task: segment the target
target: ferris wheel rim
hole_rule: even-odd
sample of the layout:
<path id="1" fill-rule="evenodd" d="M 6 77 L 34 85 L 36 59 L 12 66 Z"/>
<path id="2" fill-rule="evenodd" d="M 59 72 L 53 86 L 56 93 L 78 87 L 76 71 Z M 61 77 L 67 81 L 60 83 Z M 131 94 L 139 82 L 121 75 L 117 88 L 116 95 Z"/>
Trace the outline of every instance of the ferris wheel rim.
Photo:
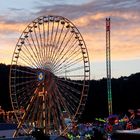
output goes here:
<path id="1" fill-rule="evenodd" d="M 74 120 L 76 116 L 81 115 L 81 113 L 80 108 L 82 108 L 81 110 L 83 110 L 84 105 L 85 107 L 85 101 L 83 101 L 82 100 L 87 97 L 87 91 L 85 90 L 88 90 L 88 84 L 86 84 L 86 80 L 87 82 L 90 78 L 90 72 L 89 59 L 88 52 L 86 47 L 85 42 L 81 34 L 74 24 L 69 20 L 65 18 L 60 16 L 56 16 L 48 15 L 47 17 L 59 17 L 60 19 L 63 18 L 61 19 L 68 21 L 71 25 L 72 23 L 72 25 L 77 32 L 78 30 L 78 36 L 79 34 L 82 40 L 82 42 L 84 45 L 83 49 L 81 46 L 81 53 L 84 53 L 82 54 L 83 56 L 84 70 L 84 74 L 83 78 L 84 76 L 83 83 L 83 89 L 81 95 L 80 102 L 75 113 L 75 114 L 72 119 Z M 23 36 L 25 32 L 29 27 L 30 26 L 37 20 L 43 18 L 47 18 L 45 17 L 47 16 L 40 16 L 42 17 L 39 17 L 34 20 L 33 21 L 32 23 L 28 24 L 28 25 L 22 33 L 16 45 L 12 58 L 11 66 L 10 71 L 10 77 L 9 81 L 11 82 L 9 82 L 10 88 L 10 93 L 12 105 L 12 106 L 15 111 L 15 106 L 13 104 L 13 97 L 11 97 L 15 95 L 13 93 L 12 95 L 11 81 L 12 81 L 11 77 L 12 73 L 12 66 L 17 65 L 18 61 L 18 58 L 16 62 L 14 61 L 15 57 L 15 53 L 16 53 L 18 46 L 19 48 L 19 43 L 22 39 L 22 35 Z M 18 102 L 19 101 L 16 101 L 17 105 L 18 110 L 19 109 Z M 18 56 L 20 53 L 19 51 L 19 53 Z M 58 77 L 57 79 L 59 80 Z M 17 118 L 19 121 L 18 117 Z M 62 80 L 61 82 L 63 82 Z M 83 102 L 83 104 L 81 103 Z"/>

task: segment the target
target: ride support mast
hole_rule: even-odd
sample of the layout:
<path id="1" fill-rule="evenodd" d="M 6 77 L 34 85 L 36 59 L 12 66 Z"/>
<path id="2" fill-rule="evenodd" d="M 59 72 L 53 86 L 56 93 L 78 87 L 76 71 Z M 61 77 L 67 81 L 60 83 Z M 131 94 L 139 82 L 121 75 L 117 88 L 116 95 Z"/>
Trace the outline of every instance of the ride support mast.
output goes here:
<path id="1" fill-rule="evenodd" d="M 113 112 L 112 109 L 112 97 L 111 82 L 111 57 L 110 42 L 110 18 L 106 18 L 106 65 L 107 79 L 107 86 L 108 100 L 108 110 L 110 116 Z"/>

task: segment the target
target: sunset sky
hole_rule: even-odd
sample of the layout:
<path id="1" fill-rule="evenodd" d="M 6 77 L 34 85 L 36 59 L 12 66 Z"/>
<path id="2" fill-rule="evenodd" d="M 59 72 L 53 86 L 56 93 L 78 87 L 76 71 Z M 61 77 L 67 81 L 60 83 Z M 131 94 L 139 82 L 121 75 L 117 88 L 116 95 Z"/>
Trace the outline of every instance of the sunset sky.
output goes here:
<path id="1" fill-rule="evenodd" d="M 91 69 L 91 79 L 98 79 L 106 77 L 106 56 L 105 51 L 106 43 L 105 28 L 105 18 L 110 16 L 111 20 L 111 39 L 112 77 L 117 78 L 121 76 L 128 76 L 132 74 L 140 71 L 140 0 L 21 0 L 1 0 L 0 7 L 0 63 L 10 64 L 13 52 L 17 42 L 22 32 L 31 21 L 40 16 L 50 15 L 58 15 L 63 16 L 71 20 L 80 31 L 86 43 L 88 50 L 90 59 Z"/>

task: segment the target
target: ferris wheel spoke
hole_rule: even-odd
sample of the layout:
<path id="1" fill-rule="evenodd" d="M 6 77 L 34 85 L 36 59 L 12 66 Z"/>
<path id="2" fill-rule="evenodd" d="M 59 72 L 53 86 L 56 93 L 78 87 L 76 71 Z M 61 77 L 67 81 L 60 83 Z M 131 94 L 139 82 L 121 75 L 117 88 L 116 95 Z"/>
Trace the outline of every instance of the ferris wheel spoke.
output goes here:
<path id="1" fill-rule="evenodd" d="M 61 41 L 61 43 L 58 50 L 57 55 L 54 56 L 57 56 L 53 59 L 54 63 L 58 60 L 59 56 L 58 58 L 58 54 L 60 57 L 65 48 L 67 44 L 62 48 L 63 45 L 65 41 L 63 40 L 65 40 L 67 35 L 69 31 L 69 28 L 68 28 L 65 34 L 64 35 L 64 36 Z"/>
<path id="2" fill-rule="evenodd" d="M 71 31 L 70 37 L 66 39 L 68 40 L 64 42 L 66 42 L 61 53 L 60 54 L 60 55 L 63 59 L 64 55 L 65 57 L 67 53 L 74 47 L 77 42 L 77 41 L 76 37 L 73 37 L 75 32 L 73 32 Z M 61 56 L 61 54 L 64 50 L 67 46 L 67 49 L 65 53 Z M 68 25 L 68 28 L 70 28 L 70 25 Z M 73 40 L 72 41 L 72 39 L 73 39 Z M 68 44 L 69 44 L 69 45 L 68 46 Z M 59 56 L 59 55 L 58 54 L 58 56 Z"/>
<path id="3" fill-rule="evenodd" d="M 32 94 L 35 90 L 37 84 L 33 84 L 26 86 L 26 88 L 21 88 L 18 90 L 16 90 L 17 94 L 15 94 L 19 97 L 20 95 L 22 97 L 22 94 L 26 95 Z M 22 100 L 22 98 L 20 99 Z M 30 94 L 28 94 L 28 93 L 29 93 Z"/>
<path id="4" fill-rule="evenodd" d="M 85 76 L 81 74 L 82 75 L 67 75 L 66 78 L 81 78 Z M 65 77 L 65 75 L 63 76 L 64 75 L 61 76 L 61 75 L 58 77 L 63 78 Z"/>
<path id="5" fill-rule="evenodd" d="M 71 102 L 73 102 L 72 105 L 74 108 L 78 106 L 77 105 L 79 104 L 79 98 L 74 95 L 66 88 L 64 87 L 66 86 L 61 86 L 62 93 L 66 96 L 64 97 Z M 74 104 L 75 102 L 76 106 Z"/>
<path id="6" fill-rule="evenodd" d="M 25 66 L 31 66 L 35 68 L 37 68 L 36 65 L 33 64 L 31 60 L 30 62 L 30 58 L 29 60 L 28 57 L 24 56 L 21 54 L 20 53 L 20 58 L 18 58 L 22 60 L 22 63 L 25 62 L 23 63 L 27 65 Z"/>
<path id="7" fill-rule="evenodd" d="M 68 99 L 68 97 L 64 95 L 63 95 L 65 99 L 65 102 L 67 103 L 65 103 L 69 111 L 70 113 L 71 111 L 71 116 L 73 116 L 75 112 L 76 107 L 70 99 Z M 63 93 L 63 90 L 62 91 Z"/>
<path id="8" fill-rule="evenodd" d="M 40 22 L 40 18 L 38 24 L 39 36 L 40 48 L 41 48 L 40 51 L 40 53 L 42 57 L 42 61 L 45 61 L 43 59 L 44 55 L 43 54 L 44 48 L 42 40 L 43 40 L 42 37 L 41 32 L 40 25 L 42 25 L 41 20 Z"/>
<path id="9" fill-rule="evenodd" d="M 23 85 L 31 83 L 37 81 L 35 80 L 30 80 L 30 81 L 18 83 L 15 85 L 17 87 L 22 85 L 23 87 Z"/>
<path id="10" fill-rule="evenodd" d="M 11 77 L 11 79 L 35 79 L 37 77 L 35 76 L 31 76 L 33 77 L 29 76 L 28 77 L 24 76 L 17 76 L 15 77 Z"/>
<path id="11" fill-rule="evenodd" d="M 71 40 L 74 34 L 70 34 L 70 36 L 68 37 L 66 37 L 67 35 L 70 31 L 69 32 L 70 28 L 70 25 L 68 25 L 66 26 L 67 30 L 62 40 L 62 43 L 60 44 L 59 51 L 61 53 L 58 53 L 56 59 L 54 60 L 55 62 L 58 58 L 58 56 L 62 56 L 60 55 L 64 52 L 65 48 L 69 45 L 68 44 Z M 64 40 L 65 40 L 65 41 L 64 42 Z M 62 49 L 61 50 L 61 48 L 62 48 Z"/>
<path id="12" fill-rule="evenodd" d="M 60 104 L 62 104 L 59 100 L 59 99 L 55 94 L 55 92 L 52 92 L 53 97 L 52 95 L 53 99 L 52 97 L 54 108 L 55 110 L 56 108 L 55 113 L 56 111 L 55 115 L 56 115 L 58 119 L 56 119 L 57 121 L 58 122 L 62 122 L 61 126 L 62 124 L 63 128 L 65 124 L 64 125 L 64 120 L 62 119 L 63 117 L 63 113 L 62 115 L 63 110 L 60 108 Z M 59 128 L 58 129 L 60 128 L 58 126 L 61 124 L 57 123 L 59 124 L 58 125 L 57 127 Z"/>
<path id="13" fill-rule="evenodd" d="M 51 28 L 51 23 L 53 23 L 54 24 L 54 20 L 50 18 L 54 18 L 50 16 L 47 19 L 47 20 L 44 21 L 47 23 L 47 43 L 45 47 L 46 48 L 45 51 L 46 51 L 46 54 L 45 54 L 44 61 L 47 57 L 48 61 L 50 61 L 50 57 L 49 57 L 50 56 L 50 50 L 52 46 L 52 43 L 51 43 L 52 42 L 52 31 L 50 29 Z M 53 27 L 52 27 L 52 30 L 53 30 Z M 52 25 L 53 26 L 53 25 Z"/>
<path id="14" fill-rule="evenodd" d="M 49 17 L 45 20 L 46 25 L 45 26 L 47 30 L 47 33 L 46 33 L 46 46 L 45 46 L 45 51 L 46 51 L 45 57 L 47 57 L 48 59 L 50 59 L 48 58 L 48 44 L 49 44 Z M 46 26 L 47 26 L 47 27 Z M 45 59 L 45 58 L 44 59 Z"/>
<path id="15" fill-rule="evenodd" d="M 64 91 L 61 93 L 68 95 L 67 97 L 70 97 L 71 101 L 72 100 L 76 103 L 78 103 L 79 99 L 78 96 L 74 95 L 72 91 L 71 93 L 68 87 L 67 89 L 67 85 L 66 87 L 67 84 L 61 82 L 61 87 L 60 85 L 61 88 L 60 89 Z M 82 87 L 81 86 L 81 88 L 82 88 Z M 79 90 L 79 92 L 80 92 L 80 91 Z M 74 99 L 75 99 L 76 100 L 74 100 Z"/>
<path id="16" fill-rule="evenodd" d="M 37 48 L 38 45 L 36 44 L 34 39 L 33 38 L 32 32 L 29 32 L 30 37 L 34 47 L 36 53 L 36 57 L 39 62 L 39 63 L 42 67 L 42 63 L 41 60 L 40 55 L 37 54 L 39 54 L 39 50 Z M 35 26 L 35 25 L 34 24 L 34 26 Z"/>
<path id="17" fill-rule="evenodd" d="M 81 62 L 82 62 L 83 58 L 81 57 L 79 58 L 78 58 L 74 60 L 72 60 L 63 64 L 65 66 L 61 66 L 58 70 L 57 67 L 54 71 L 54 73 L 57 72 L 61 69 L 68 69 L 70 67 L 77 65 Z"/>
<path id="18" fill-rule="evenodd" d="M 73 108 L 71 108 L 71 104 L 70 106 L 69 102 L 67 102 L 66 98 L 63 96 L 62 95 L 63 91 L 62 93 L 61 90 L 58 88 L 57 90 L 59 94 L 56 95 L 58 96 L 60 101 L 64 107 L 64 111 L 66 111 L 70 117 L 71 116 L 72 116 L 74 112 L 73 113 Z M 71 117 L 71 119 L 72 119 L 72 118 Z"/>
<path id="19" fill-rule="evenodd" d="M 57 53 L 60 49 L 62 42 L 59 46 L 59 44 L 61 40 L 64 28 L 65 23 L 63 22 L 65 21 L 61 21 L 62 27 L 57 41 L 55 47 L 56 45 L 56 49 L 55 50 L 57 51 L 53 52 L 54 56 L 53 54 L 51 61 L 53 62 L 55 59 L 57 55 Z"/>
<path id="20" fill-rule="evenodd" d="M 27 71 L 27 68 L 25 67 L 26 68 L 26 71 L 25 70 L 22 70 L 18 68 L 12 68 L 12 70 L 11 71 L 14 73 L 16 72 L 20 72 L 25 74 L 26 73 L 26 74 L 36 75 L 36 72 L 34 72 L 34 71 L 32 72 L 32 69 L 30 68 L 30 69 L 28 68 L 28 71 Z M 33 73 L 34 72 L 34 73 Z M 15 74 L 14 75 L 15 75 Z"/>
<path id="21" fill-rule="evenodd" d="M 53 127 L 55 127 L 55 122 L 54 121 L 56 121 L 56 117 L 59 117 L 57 115 L 53 108 L 54 108 L 54 104 L 53 104 L 53 101 L 51 101 L 51 116 L 54 116 L 53 120 L 50 120 L 52 125 L 53 125 Z M 52 99 L 51 99 L 52 100 Z M 51 127 L 51 126 L 50 127 Z"/>
<path id="22" fill-rule="evenodd" d="M 83 58 L 81 57 L 79 58 L 78 58 L 72 61 L 70 61 L 64 64 L 67 66 L 66 69 L 70 67 L 72 67 L 76 65 L 77 65 L 82 62 Z"/>
<path id="23" fill-rule="evenodd" d="M 76 59 L 74 57 L 78 58 L 76 57 L 78 57 L 80 53 L 80 49 L 76 50 L 78 51 L 74 51 L 70 54 L 72 55 L 67 56 L 61 63 L 59 62 L 61 64 L 57 65 L 59 64 L 55 65 L 54 63 L 54 69 L 58 69 L 63 67 L 59 67 L 63 64 L 67 64 L 71 62 L 69 61 L 74 61 Z"/>
<path id="24" fill-rule="evenodd" d="M 34 92 L 36 87 L 32 87 L 32 90 L 31 88 L 29 92 L 27 89 L 27 87 L 24 91 L 20 92 L 17 92 L 17 95 L 19 102 L 20 100 L 20 104 L 18 105 L 23 106 L 26 108 L 27 104 L 28 106 L 29 100 L 27 100 L 31 97 Z M 23 99 L 23 97 L 24 97 L 24 98 Z"/>
<path id="25" fill-rule="evenodd" d="M 67 48 L 67 51 L 61 56 L 61 59 L 59 59 L 55 62 L 53 61 L 54 64 L 53 64 L 55 68 L 55 65 L 57 65 L 58 63 L 60 63 L 61 60 L 63 60 L 65 62 L 69 58 L 68 54 L 73 47 L 74 47 L 75 43 L 78 41 L 75 42 L 73 40 L 74 44 L 70 45 L 70 47 L 69 48 Z M 73 54 L 73 53 L 75 50 L 72 50 L 70 54 Z M 65 59 L 64 58 L 65 58 Z M 64 59 L 64 60 L 63 59 Z"/>
<path id="26" fill-rule="evenodd" d="M 57 96 L 55 94 L 54 99 L 55 99 L 56 98 L 56 99 L 57 100 L 52 102 L 56 103 L 55 104 L 55 106 L 59 112 L 58 116 L 59 114 L 61 117 L 58 119 L 61 120 L 59 119 L 62 118 L 62 114 L 61 114 L 63 110 L 61 109 L 63 108 L 59 107 L 63 105 L 59 98 L 58 99 L 59 95 L 57 98 L 55 97 Z M 55 92 L 53 93 L 57 94 Z"/>
<path id="27" fill-rule="evenodd" d="M 49 48 L 49 56 L 48 54 L 49 58 L 51 57 L 52 49 L 54 48 L 53 43 L 53 38 L 54 34 L 53 36 L 54 32 L 54 17 L 49 17 L 53 19 L 50 19 L 51 23 L 52 23 L 51 27 L 50 36 L 50 40 L 49 45 L 50 43 Z"/>
<path id="28" fill-rule="evenodd" d="M 66 72 L 70 73 L 68 72 L 73 72 L 71 71 L 67 71 L 67 70 L 70 66 L 71 67 L 76 64 L 77 65 L 79 65 L 81 63 L 79 62 L 83 60 L 80 58 L 79 59 L 80 61 L 75 62 L 77 61 L 74 62 L 74 59 L 73 62 L 70 62 L 70 61 L 66 63 L 64 61 L 59 64 L 54 71 L 55 73 L 56 74 L 61 72 L 62 71 L 66 73 Z M 73 69 L 73 71 L 77 71 L 76 70 L 76 69 L 79 70 L 81 69 L 74 68 L 77 66 L 75 66 Z M 80 59 L 81 59 L 82 60 L 80 60 Z"/>
<path id="29" fill-rule="evenodd" d="M 62 50 L 61 51 L 57 56 L 58 57 L 54 60 L 54 62 L 55 60 L 54 65 L 57 65 L 62 59 L 63 61 L 63 59 L 66 55 L 66 53 L 70 50 L 65 50 L 67 51 L 63 54 L 62 54 L 67 46 L 68 46 L 68 42 L 69 43 L 73 36 L 73 33 L 69 38 L 65 45 L 64 45 Z M 69 48 L 68 47 L 68 49 L 69 49 Z"/>
<path id="30" fill-rule="evenodd" d="M 67 62 L 72 60 L 76 58 L 80 55 L 81 55 L 81 49 L 79 47 L 78 49 L 76 48 L 70 52 L 65 59 L 64 62 Z"/>
<path id="31" fill-rule="evenodd" d="M 36 46 L 32 46 L 28 38 L 25 39 L 27 40 L 27 46 L 26 47 L 32 59 L 36 62 L 37 65 L 40 66 L 40 63 L 34 49 L 32 48 Z M 27 46 L 29 46 L 31 50 L 31 52 L 29 50 Z M 31 53 L 31 52 L 33 52 Z M 34 53 L 32 54 L 32 53 Z"/>
<path id="32" fill-rule="evenodd" d="M 53 57 L 56 49 L 55 49 L 57 46 L 56 41 L 58 33 L 59 25 L 60 25 L 59 22 L 55 21 L 57 25 L 56 24 L 56 29 L 54 39 L 52 44 L 54 47 L 52 49 L 51 54 L 49 60 L 50 58 L 50 62 Z"/>
<path id="33" fill-rule="evenodd" d="M 57 113 L 55 112 L 58 112 L 54 110 L 54 106 L 56 108 L 58 108 L 55 103 L 54 99 L 52 97 L 51 95 L 49 99 L 51 100 L 49 101 L 51 105 L 50 108 L 51 111 L 49 112 L 50 114 L 50 116 L 54 116 L 59 118 Z M 50 125 L 51 123 L 55 126 L 53 127 L 56 127 L 55 123 L 56 121 L 55 117 L 53 120 L 48 120 L 48 122 L 52 122 L 50 123 L 49 124 L 50 128 L 51 126 Z M 50 117 L 48 118 L 50 119 Z M 54 123 L 54 121 L 55 121 L 55 122 Z"/>
<path id="34" fill-rule="evenodd" d="M 55 130 L 59 130 L 59 124 L 60 120 L 58 119 L 60 115 L 58 116 L 56 108 L 55 110 L 55 105 L 52 109 L 52 116 L 54 116 L 53 121 L 53 123 Z"/>
<path id="35" fill-rule="evenodd" d="M 71 51 L 70 52 L 71 48 L 73 48 L 74 45 L 72 45 L 68 50 L 65 55 L 66 56 L 64 60 L 63 61 L 64 63 L 70 59 L 77 51 L 76 52 L 74 51 L 78 48 L 75 48 Z M 56 64 L 53 64 L 53 69 L 55 69 L 56 65 Z M 61 62 L 52 62 L 55 63 L 59 63 Z M 69 55 L 67 54 L 69 51 Z M 74 43 L 75 44 L 77 41 Z M 76 55 L 76 57 L 77 57 L 77 56 Z M 61 63 L 61 64 L 62 64 L 63 63 Z M 58 65 L 59 64 L 57 64 L 57 65 Z"/>
<path id="36" fill-rule="evenodd" d="M 77 49 L 78 46 L 77 45 L 76 43 L 77 43 L 77 40 L 75 36 L 74 40 L 71 41 L 72 37 L 73 37 L 75 31 L 72 32 L 72 35 L 70 37 L 67 43 L 71 44 L 68 46 L 68 44 L 65 45 L 63 48 L 65 48 L 66 46 L 68 46 L 67 48 L 67 51 L 62 55 L 61 59 L 58 60 L 61 60 L 64 56 L 67 56 L 67 57 L 70 58 L 67 56 L 67 53 L 69 53 L 70 52 L 70 55 L 73 54 L 73 52 L 75 52 L 75 50 Z M 71 52 L 70 51 L 74 47 L 74 49 Z M 60 58 L 60 57 L 57 57 Z M 75 42 L 73 43 L 73 42 Z M 77 35 L 76 35 L 77 36 Z M 70 41 L 71 41 L 71 42 Z M 76 46 L 75 45 L 76 45 Z M 74 46 L 75 46 L 75 47 Z M 81 49 L 80 49 L 81 50 Z M 58 55 L 59 56 L 59 55 Z M 61 56 L 61 55 L 60 56 Z"/>
<path id="37" fill-rule="evenodd" d="M 24 45 L 23 43 L 24 46 L 22 47 L 25 47 L 25 53 L 22 49 L 21 52 L 23 52 L 23 53 L 34 65 L 38 65 L 38 63 L 34 57 L 34 54 L 31 53 L 31 50 L 27 49 L 30 47 L 30 44 L 27 44 L 26 40 L 24 40 Z"/>
<path id="38" fill-rule="evenodd" d="M 44 41 L 43 50 L 43 61 L 46 62 L 46 55 L 47 51 L 46 53 L 46 45 L 47 47 L 46 43 L 47 45 L 46 40 L 46 36 L 47 38 L 45 30 L 46 29 L 45 24 L 44 18 L 43 21 L 43 43 Z"/>
<path id="39" fill-rule="evenodd" d="M 62 113 L 64 110 L 62 110 L 61 111 L 60 106 L 64 106 L 62 107 L 66 110 L 64 111 L 67 111 L 68 115 L 71 116 L 71 114 L 67 106 L 66 105 L 64 97 L 62 96 L 59 90 L 57 85 L 56 85 L 53 92 L 55 96 L 57 99 L 57 105 L 59 108 L 60 113 Z M 60 101 L 60 99 L 61 99 L 61 100 Z M 61 114 L 61 115 L 62 115 L 63 114 Z"/>
<path id="40" fill-rule="evenodd" d="M 37 97 L 39 98 L 38 109 L 37 117 L 37 121 L 39 124 L 38 123 L 39 127 L 41 127 L 42 119 L 42 112 L 43 114 L 42 107 L 42 102 L 41 98 L 43 97 Z"/>
<path id="41" fill-rule="evenodd" d="M 82 94 L 81 93 L 81 92 L 73 87 L 70 86 L 70 85 L 63 83 L 60 84 L 60 81 L 56 83 L 61 87 L 62 85 L 66 87 L 65 88 L 73 92 L 78 95 Z"/>
<path id="42" fill-rule="evenodd" d="M 25 42 L 24 40 L 24 45 L 22 47 L 26 49 L 22 50 L 21 50 L 20 54 L 21 53 L 26 57 L 33 63 L 34 63 L 34 61 L 33 56 L 29 50 L 28 48 L 27 50 L 27 47 L 25 43 Z M 31 58 L 30 59 L 30 57 L 31 57 Z"/>
<path id="43" fill-rule="evenodd" d="M 35 22 L 33 30 L 34 30 L 33 34 L 34 32 L 34 42 L 36 42 L 36 46 L 38 47 L 38 54 L 37 54 L 40 59 L 40 60 L 42 64 L 42 58 L 41 54 L 42 56 L 41 49 L 40 38 L 40 34 L 38 30 L 39 30 L 38 27 L 40 25 L 35 25 L 38 23 Z M 38 35 L 37 36 L 37 34 L 38 34 Z M 38 36 L 39 36 L 39 37 L 38 38 Z"/>
<path id="44" fill-rule="evenodd" d="M 65 78 L 60 78 L 56 80 L 69 84 L 72 84 L 78 86 L 83 86 L 83 83 L 80 81 L 68 80 Z"/>
<path id="45" fill-rule="evenodd" d="M 57 75 L 65 74 L 65 78 L 66 76 L 66 74 L 73 73 L 75 73 L 76 72 L 84 69 L 84 66 L 77 66 L 79 67 L 75 67 L 67 70 L 64 66 L 64 69 L 62 66 L 61 69 L 57 70 L 58 71 L 54 73 Z M 62 68 L 63 68 L 63 69 L 62 70 Z"/>
<path id="46" fill-rule="evenodd" d="M 43 57 L 40 55 L 42 54 L 41 51 L 41 46 L 39 42 L 39 38 L 38 40 L 36 29 L 37 27 L 37 25 L 35 29 L 34 27 L 34 31 L 35 39 L 37 44 L 36 44 L 38 47 L 38 52 L 39 50 L 38 54 L 37 54 L 40 59 L 42 65 L 43 63 Z"/>

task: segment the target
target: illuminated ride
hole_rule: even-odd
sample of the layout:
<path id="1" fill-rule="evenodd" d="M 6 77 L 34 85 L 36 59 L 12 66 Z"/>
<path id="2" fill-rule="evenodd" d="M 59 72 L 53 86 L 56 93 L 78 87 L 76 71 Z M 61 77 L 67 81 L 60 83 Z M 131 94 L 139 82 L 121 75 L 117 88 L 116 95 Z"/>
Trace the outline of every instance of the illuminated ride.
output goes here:
<path id="1" fill-rule="evenodd" d="M 17 43 L 13 54 L 10 71 L 10 77 L 9 81 L 10 91 L 10 95 L 13 109 L 15 113 L 16 118 L 18 122 L 18 126 L 13 136 L 16 137 L 22 128 L 28 135 L 34 127 L 42 128 L 44 133 L 46 134 L 55 132 L 59 135 L 63 134 L 67 129 L 68 126 L 65 120 L 68 119 L 72 122 L 76 121 L 82 113 L 86 102 L 89 86 L 90 73 L 90 69 L 89 58 L 86 46 L 82 36 L 79 31 L 72 22 L 65 18 L 60 16 L 45 16 L 39 17 L 30 23 L 25 29 L 22 33 Z M 23 111 L 19 111 L 21 107 Z"/>

